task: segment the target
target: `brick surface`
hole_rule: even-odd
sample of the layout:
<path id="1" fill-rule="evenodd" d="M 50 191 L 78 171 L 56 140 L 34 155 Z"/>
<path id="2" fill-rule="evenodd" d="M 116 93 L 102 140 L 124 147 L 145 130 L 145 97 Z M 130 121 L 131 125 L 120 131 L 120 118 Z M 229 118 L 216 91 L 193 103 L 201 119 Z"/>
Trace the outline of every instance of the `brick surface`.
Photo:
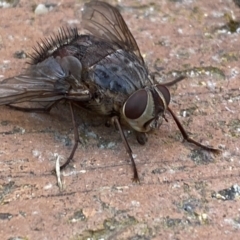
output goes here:
<path id="1" fill-rule="evenodd" d="M 2 105 L 0 115 L 0 231 L 1 239 L 70 239 L 235 239 L 239 239 L 240 217 L 240 203 L 238 197 L 240 162 L 239 146 L 240 142 L 240 121 L 239 54 L 240 44 L 239 33 L 235 28 L 240 17 L 240 10 L 231 0 L 173 1 L 126 1 L 111 1 L 119 5 L 122 14 L 137 41 L 148 67 L 153 71 L 159 71 L 167 81 L 173 78 L 172 71 L 186 73 L 189 77 L 171 88 L 172 99 L 171 107 L 194 139 L 221 149 L 221 155 L 213 155 L 197 149 L 189 144 L 183 143 L 180 133 L 172 119 L 168 115 L 168 123 L 164 123 L 159 130 L 149 135 L 149 142 L 144 147 L 138 144 L 132 132 L 128 132 L 128 140 L 133 150 L 141 182 L 137 184 L 131 182 L 132 169 L 119 134 L 113 127 L 107 128 L 103 119 L 98 118 L 93 114 L 88 114 L 78 111 L 77 116 L 80 134 L 85 143 L 78 147 L 73 161 L 62 174 L 63 190 L 58 189 L 56 178 L 51 172 L 55 165 L 55 153 L 65 159 L 70 153 L 74 139 L 69 108 L 64 105 L 53 109 L 50 114 L 31 113 L 19 112 Z M 18 74 L 24 70 L 26 59 L 18 59 L 15 53 L 30 52 L 36 42 L 57 32 L 60 26 L 77 26 L 81 30 L 81 9 L 84 1 L 50 1 L 56 4 L 48 14 L 36 15 L 33 10 L 40 1 L 29 1 L 23 0 L 14 8 L 0 9 L 0 80 Z"/>

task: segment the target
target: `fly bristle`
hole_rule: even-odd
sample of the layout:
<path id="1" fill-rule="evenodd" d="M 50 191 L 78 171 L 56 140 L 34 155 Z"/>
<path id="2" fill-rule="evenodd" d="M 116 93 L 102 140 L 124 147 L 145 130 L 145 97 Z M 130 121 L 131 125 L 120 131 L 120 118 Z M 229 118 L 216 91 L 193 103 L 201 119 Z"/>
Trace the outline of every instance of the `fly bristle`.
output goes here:
<path id="1" fill-rule="evenodd" d="M 33 47 L 33 53 L 29 54 L 29 56 L 31 60 L 29 64 L 33 65 L 43 61 L 44 60 L 53 54 L 53 52 L 77 39 L 79 36 L 77 28 L 60 28 L 58 34 L 51 36 L 48 38 L 43 39 L 39 42 L 37 42 L 37 47 Z"/>

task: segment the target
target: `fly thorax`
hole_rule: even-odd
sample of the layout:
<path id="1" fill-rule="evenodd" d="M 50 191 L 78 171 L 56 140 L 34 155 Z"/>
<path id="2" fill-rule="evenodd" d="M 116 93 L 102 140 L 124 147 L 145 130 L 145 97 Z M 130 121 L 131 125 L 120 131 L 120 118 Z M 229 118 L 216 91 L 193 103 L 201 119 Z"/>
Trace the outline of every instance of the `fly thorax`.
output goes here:
<path id="1" fill-rule="evenodd" d="M 139 132 L 147 132 L 160 126 L 166 110 L 170 101 L 170 94 L 168 89 L 164 85 L 157 84 L 152 86 L 141 89 L 134 92 L 128 97 L 123 106 L 122 110 L 122 114 L 125 121 L 135 130 Z"/>
<path id="2" fill-rule="evenodd" d="M 126 94 L 128 96 L 135 91 L 142 88 L 148 84 L 149 84 L 148 75 L 148 71 L 145 65 L 139 61 L 139 59 L 132 53 L 126 51 L 122 49 L 119 49 L 114 52 L 109 54 L 99 61 L 89 69 L 89 79 L 95 84 L 101 88 L 106 90 L 110 90 L 111 92 L 118 93 Z"/>

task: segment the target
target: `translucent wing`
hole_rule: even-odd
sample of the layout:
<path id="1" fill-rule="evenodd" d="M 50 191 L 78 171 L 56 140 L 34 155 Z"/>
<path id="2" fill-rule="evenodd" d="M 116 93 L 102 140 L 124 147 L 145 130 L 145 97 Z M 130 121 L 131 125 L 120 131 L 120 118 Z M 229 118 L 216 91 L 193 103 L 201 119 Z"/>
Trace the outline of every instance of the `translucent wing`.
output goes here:
<path id="1" fill-rule="evenodd" d="M 127 26 L 123 18 L 120 13 L 116 8 L 112 6 L 107 3 L 99 1 L 92 1 L 85 4 L 82 14 L 83 26 L 85 29 L 89 31 L 95 36 L 111 42 L 117 43 L 121 48 L 135 53 L 138 57 L 141 62 L 144 63 L 143 59 L 139 50 L 137 43 Z"/>
<path id="2" fill-rule="evenodd" d="M 0 84 L 0 105 L 12 104 L 24 102 L 28 101 L 31 102 L 44 102 L 55 101 L 63 99 L 77 99 L 78 95 L 73 89 L 77 89 L 77 85 L 76 78 L 65 71 L 64 67 L 53 57 L 50 57 L 42 62 L 36 65 L 31 66 L 31 68 L 27 70 L 25 74 L 20 75 L 10 78 L 3 80 Z M 79 70 L 81 71 L 81 67 Z M 80 96 L 80 90 L 79 93 Z"/>

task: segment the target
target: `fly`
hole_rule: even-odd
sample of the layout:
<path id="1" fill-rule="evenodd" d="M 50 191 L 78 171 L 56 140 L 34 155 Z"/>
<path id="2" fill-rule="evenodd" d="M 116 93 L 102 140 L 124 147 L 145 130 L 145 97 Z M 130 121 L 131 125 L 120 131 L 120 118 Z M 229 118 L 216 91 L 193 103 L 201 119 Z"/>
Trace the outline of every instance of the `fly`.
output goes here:
<path id="1" fill-rule="evenodd" d="M 60 168 L 65 168 L 73 158 L 79 142 L 79 136 L 74 114 L 73 107 L 78 107 L 86 109 L 98 115 L 106 116 L 118 129 L 133 166 L 133 181 L 139 182 L 139 178 L 132 152 L 121 126 L 126 126 L 134 131 L 138 142 L 143 145 L 147 142 L 147 133 L 159 128 L 168 113 L 172 116 L 185 140 L 213 153 L 218 153 L 220 150 L 202 144 L 189 137 L 186 131 L 169 106 L 171 98 L 168 87 L 185 78 L 180 77 L 170 82 L 158 84 L 148 71 L 135 39 L 131 33 L 119 11 L 114 7 L 107 3 L 99 1 L 92 1 L 85 4 L 82 14 L 82 25 L 90 34 L 81 35 L 76 28 L 61 29 L 58 35 L 45 40 L 35 48 L 31 56 L 30 68 L 20 75 L 3 80 L 0 85 L 0 105 L 8 105 L 16 109 L 26 111 L 49 111 L 57 104 L 62 101 L 68 101 L 70 108 L 74 131 L 74 146 L 68 158 Z M 44 106 L 40 108 L 26 108 L 16 105 L 25 102 L 35 102 L 40 103 Z"/>

